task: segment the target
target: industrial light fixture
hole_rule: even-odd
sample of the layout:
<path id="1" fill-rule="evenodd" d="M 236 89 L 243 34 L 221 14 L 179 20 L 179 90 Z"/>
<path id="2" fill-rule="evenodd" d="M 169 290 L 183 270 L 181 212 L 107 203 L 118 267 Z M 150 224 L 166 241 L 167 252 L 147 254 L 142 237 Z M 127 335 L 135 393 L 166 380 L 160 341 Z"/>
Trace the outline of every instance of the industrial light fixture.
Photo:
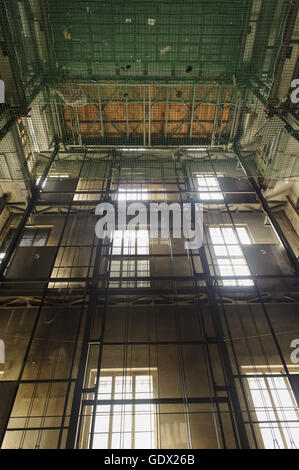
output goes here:
<path id="1" fill-rule="evenodd" d="M 148 149 L 142 148 L 122 148 L 118 150 L 122 151 L 145 151 Z"/>

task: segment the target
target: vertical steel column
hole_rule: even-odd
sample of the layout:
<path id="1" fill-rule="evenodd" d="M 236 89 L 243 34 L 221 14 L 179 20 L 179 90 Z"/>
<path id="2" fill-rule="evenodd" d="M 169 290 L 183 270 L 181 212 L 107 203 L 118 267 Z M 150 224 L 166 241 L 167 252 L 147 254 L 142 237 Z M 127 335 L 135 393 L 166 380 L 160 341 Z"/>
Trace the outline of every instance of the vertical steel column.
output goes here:
<path id="1" fill-rule="evenodd" d="M 128 110 L 128 88 L 126 85 L 126 126 L 127 140 L 129 140 L 129 127 Z"/>
<path id="2" fill-rule="evenodd" d="M 146 91 L 144 86 L 143 89 L 143 145 L 146 146 Z"/>
<path id="3" fill-rule="evenodd" d="M 149 100 L 149 104 L 148 117 L 149 117 L 148 124 L 148 143 L 150 147 L 151 145 L 151 86 L 149 86 L 148 89 Z"/>
<path id="4" fill-rule="evenodd" d="M 196 87 L 194 84 L 193 89 L 192 105 L 190 121 L 189 136 L 190 141 L 192 137 L 193 125 L 194 113 L 195 103 L 196 91 Z"/>
<path id="5" fill-rule="evenodd" d="M 167 138 L 168 118 L 169 100 L 169 89 L 167 85 L 166 90 L 166 97 L 165 114 L 165 118 L 164 131 L 164 135 L 165 141 Z"/>
<path id="6" fill-rule="evenodd" d="M 80 410 L 81 404 L 82 392 L 84 385 L 84 380 L 89 348 L 90 333 L 96 310 L 97 297 L 98 283 L 97 278 L 99 274 L 101 264 L 103 248 L 103 240 L 99 239 L 96 251 L 93 276 L 91 283 L 89 301 L 84 335 L 77 380 L 74 392 L 74 396 L 71 410 L 71 414 L 69 428 L 66 445 L 66 449 L 73 449 L 77 447 L 78 435 L 78 427 Z M 113 160 L 111 157 L 108 182 L 106 190 L 106 195 L 110 194 L 113 165 Z M 102 193 L 102 199 L 103 197 L 103 191 Z"/>
<path id="7" fill-rule="evenodd" d="M 103 139 L 105 136 L 104 126 L 103 113 L 101 97 L 100 88 L 100 84 L 97 88 L 98 95 L 99 107 L 100 118 L 101 126 L 101 132 Z"/>

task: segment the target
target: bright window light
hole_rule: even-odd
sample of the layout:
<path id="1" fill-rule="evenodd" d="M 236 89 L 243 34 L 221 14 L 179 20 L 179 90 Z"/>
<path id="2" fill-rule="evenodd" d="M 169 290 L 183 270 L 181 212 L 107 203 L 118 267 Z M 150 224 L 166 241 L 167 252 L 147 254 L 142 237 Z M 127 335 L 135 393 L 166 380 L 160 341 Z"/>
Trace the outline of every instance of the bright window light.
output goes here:
<path id="1" fill-rule="evenodd" d="M 262 376 L 264 372 L 257 372 L 253 370 L 246 373 L 254 376 L 247 379 L 254 411 L 256 419 L 259 423 L 259 427 L 262 439 L 265 449 L 299 449 L 299 416 L 297 404 L 290 385 L 288 378 L 282 375 L 281 377 L 271 377 L 276 372 L 271 372 L 270 374 L 266 367 L 264 373 L 265 377 Z M 270 366 L 272 371 L 274 368 Z"/>
<path id="2" fill-rule="evenodd" d="M 219 185 L 218 179 L 214 175 L 204 174 L 197 174 L 196 177 L 197 184 L 197 188 L 199 192 L 199 198 L 202 200 L 223 200 L 224 198 Z"/>
<path id="3" fill-rule="evenodd" d="M 67 179 L 71 176 L 68 174 L 56 174 L 53 173 L 47 177 L 50 178 L 54 178 Z"/>
<path id="4" fill-rule="evenodd" d="M 219 275 L 224 277 L 233 276 L 250 276 L 250 272 L 245 258 L 244 257 L 236 236 L 232 227 L 210 227 L 209 232 L 213 248 L 215 258 L 214 263 L 216 271 L 218 271 Z M 253 286 L 253 280 L 241 279 L 224 280 L 222 282 L 224 286 Z M 236 227 L 236 228 L 241 244 L 251 244 L 251 241 L 245 227 Z"/>
<path id="5" fill-rule="evenodd" d="M 120 201 L 133 201 L 144 200 L 148 200 L 148 190 L 146 189 L 138 188 L 128 189 L 120 188 L 118 192 L 117 199 Z"/>
<path id="6" fill-rule="evenodd" d="M 42 190 L 45 186 L 47 182 L 48 177 L 47 179 L 46 177 L 41 187 Z M 38 186 L 41 179 L 41 177 L 38 177 L 36 181 L 36 183 Z"/>
<path id="7" fill-rule="evenodd" d="M 150 404 L 128 404 L 112 405 L 101 405 L 97 406 L 94 432 L 93 439 L 93 449 L 151 449 L 155 447 L 155 426 L 154 405 Z M 99 386 L 98 400 L 118 400 L 149 399 L 153 399 L 153 375 L 137 374 L 127 376 L 118 375 L 104 376 L 100 377 Z"/>
<path id="8" fill-rule="evenodd" d="M 34 146 L 35 152 L 40 153 L 40 149 L 33 124 L 31 116 L 26 119 L 28 120 L 29 128 L 32 139 L 33 144 Z"/>
<path id="9" fill-rule="evenodd" d="M 124 152 L 128 151 L 132 152 L 130 151 L 135 151 L 140 152 L 148 150 L 144 148 L 121 148 L 123 149 L 119 149 L 119 150 Z"/>
<path id="10" fill-rule="evenodd" d="M 120 260 L 112 259 L 110 273 L 111 280 L 110 283 L 110 287 L 150 287 L 150 282 L 140 280 L 134 281 L 126 281 L 125 278 L 132 277 L 136 277 L 141 278 L 150 276 L 150 263 L 148 259 L 122 259 Z M 130 230 L 115 230 L 113 236 L 112 257 L 119 255 L 134 255 L 147 256 L 149 253 L 149 232 L 146 230 L 140 230 L 136 231 Z M 113 278 L 123 278 L 121 281 L 113 281 Z"/>

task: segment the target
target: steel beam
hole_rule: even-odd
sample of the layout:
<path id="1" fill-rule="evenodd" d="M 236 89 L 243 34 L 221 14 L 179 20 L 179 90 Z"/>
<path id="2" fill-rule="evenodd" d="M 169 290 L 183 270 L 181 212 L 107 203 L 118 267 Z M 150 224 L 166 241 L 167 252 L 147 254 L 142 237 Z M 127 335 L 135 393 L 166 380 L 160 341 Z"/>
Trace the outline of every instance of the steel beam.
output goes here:
<path id="1" fill-rule="evenodd" d="M 148 145 L 151 146 L 151 86 L 149 86 L 148 89 L 148 103 L 149 107 L 148 118 Z"/>
<path id="2" fill-rule="evenodd" d="M 196 91 L 196 87 L 194 84 L 193 89 L 192 105 L 190 121 L 189 138 L 190 140 L 192 137 L 193 124 L 194 112 L 195 103 Z"/>
<path id="3" fill-rule="evenodd" d="M 101 131 L 102 137 L 105 137 L 104 125 L 103 116 L 102 104 L 101 97 L 100 88 L 100 84 L 97 88 L 98 97 L 99 107 L 98 106 L 100 117 L 101 127 Z"/>

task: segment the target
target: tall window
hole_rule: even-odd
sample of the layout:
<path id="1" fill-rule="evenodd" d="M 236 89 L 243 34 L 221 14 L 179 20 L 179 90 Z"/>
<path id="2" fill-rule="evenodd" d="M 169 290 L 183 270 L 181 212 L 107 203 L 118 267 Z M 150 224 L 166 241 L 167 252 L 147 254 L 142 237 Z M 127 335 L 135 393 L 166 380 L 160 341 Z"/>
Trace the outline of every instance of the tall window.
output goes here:
<path id="1" fill-rule="evenodd" d="M 221 227 L 209 227 L 209 234 L 212 246 L 212 252 L 215 274 L 219 276 L 250 276 L 250 271 L 232 227 Z M 223 280 L 222 283 L 225 286 L 252 286 L 254 281 L 241 279 L 234 279 L 232 280 Z M 238 234 L 241 244 L 252 244 L 248 233 L 245 227 L 237 227 L 236 230 Z"/>
<path id="2" fill-rule="evenodd" d="M 223 195 L 220 188 L 218 180 L 213 174 L 196 174 L 196 178 L 199 194 L 199 198 L 203 200 L 224 200 Z"/>
<path id="3" fill-rule="evenodd" d="M 19 246 L 23 247 L 42 246 L 46 246 L 51 231 L 50 229 L 36 228 L 26 228 L 23 233 L 22 237 L 19 243 Z M 1 248 L 0 257 L 0 262 L 4 257 L 7 249 L 17 229 L 11 229 L 8 234 Z"/>
<path id="4" fill-rule="evenodd" d="M 137 230 L 139 231 L 130 230 L 122 231 L 118 230 L 114 232 L 112 252 L 112 257 L 110 277 L 111 276 L 110 287 L 150 287 L 150 281 L 134 280 L 127 281 L 126 278 L 135 277 L 141 278 L 150 276 L 150 266 L 149 259 L 143 259 L 142 257 L 149 254 L 149 234 L 147 230 Z M 119 256 L 134 255 L 134 259 L 127 258 L 113 259 L 113 256 Z M 122 278 L 121 280 L 113 281 L 115 277 Z M 135 257 L 135 255 L 140 255 L 140 257 Z"/>
<path id="5" fill-rule="evenodd" d="M 97 406 L 93 442 L 93 449 L 150 449 L 155 448 L 155 422 L 154 405 L 146 401 L 154 398 L 153 391 L 153 375 L 144 372 L 134 372 L 124 376 L 120 374 L 109 373 L 105 373 L 100 377 L 99 386 L 98 400 L 144 400 L 145 403 L 123 404 L 106 404 Z"/>
<path id="6" fill-rule="evenodd" d="M 263 444 L 266 449 L 272 449 L 276 448 L 285 449 L 299 448 L 299 416 L 298 407 L 289 382 L 288 378 L 284 376 L 279 377 L 271 376 L 275 372 L 269 373 L 266 369 L 254 374 L 254 376 L 247 379 L 249 387 L 251 399 L 255 417 L 258 424 Z M 279 369 L 278 369 L 275 375 L 279 375 Z M 253 375 L 253 371 L 246 373 Z"/>

